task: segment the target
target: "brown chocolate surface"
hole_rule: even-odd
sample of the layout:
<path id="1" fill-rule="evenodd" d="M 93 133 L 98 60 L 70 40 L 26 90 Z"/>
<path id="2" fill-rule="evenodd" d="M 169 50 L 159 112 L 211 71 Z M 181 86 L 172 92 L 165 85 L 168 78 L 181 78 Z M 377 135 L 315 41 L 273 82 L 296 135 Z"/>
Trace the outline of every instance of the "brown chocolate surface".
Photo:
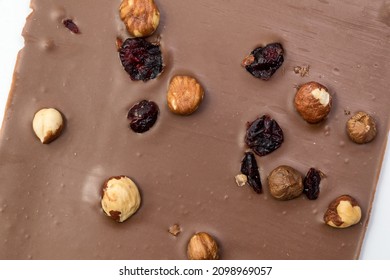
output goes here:
<path id="1" fill-rule="evenodd" d="M 194 232 L 206 231 L 216 238 L 220 246 L 222 259 L 353 259 L 358 257 L 368 220 L 389 129 L 388 63 L 389 23 L 380 1 L 302 1 L 292 4 L 287 1 L 195 1 L 185 0 L 157 1 L 161 14 L 160 26 L 151 41 L 160 36 L 166 68 L 161 76 L 146 83 L 131 81 L 120 63 L 115 43 L 118 36 L 128 38 L 124 24 L 120 21 L 118 9 L 120 1 L 94 0 L 67 0 L 60 3 L 48 0 L 32 0 L 33 13 L 29 16 L 24 31 L 25 47 L 20 53 L 0 139 L 0 259 L 185 259 L 187 241 Z M 238 187 L 233 179 L 240 171 L 240 162 L 246 149 L 244 142 L 246 123 L 263 114 L 270 114 L 283 128 L 285 140 L 281 148 L 269 155 L 257 159 L 265 192 L 259 196 L 250 187 Z M 277 201 L 269 195 L 266 180 L 268 173 L 279 165 L 290 165 L 304 174 L 313 166 L 326 174 L 318 200 L 310 201 L 303 196 L 290 201 Z M 124 174 L 137 182 L 143 199 L 139 212 L 120 225 L 106 216 L 99 205 L 102 185 L 107 178 Z M 293 108 L 295 86 L 311 80 L 324 84 L 333 95 L 333 107 L 326 121 L 316 125 L 308 125 Z M 189 74 L 197 78 L 205 90 L 205 99 L 196 113 L 185 117 L 172 114 L 166 104 L 166 91 L 170 79 L 176 74 Z M 254 47 L 275 41 L 281 42 L 286 52 L 284 64 L 268 82 L 253 77 L 240 66 L 242 60 Z M 359 224 L 347 229 L 332 229 L 323 223 L 322 216 L 331 200 L 343 194 L 352 195 L 362 205 L 363 217 Z M 62 135 L 49 145 L 42 145 L 33 133 L 31 123 L 34 113 L 43 107 L 54 107 L 60 110 L 66 119 L 66 125 Z M 357 145 L 349 140 L 344 127 L 349 117 L 344 111 L 358 112 L 367 111 L 377 120 L 378 136 L 372 143 Z M 135 134 L 128 128 L 127 111 L 135 102 L 150 98 L 160 106 L 160 115 L 154 127 L 144 134 Z M 63 26 L 62 19 L 71 18 L 80 28 L 81 34 L 73 34 Z M 309 76 L 302 77 L 294 72 L 294 66 L 310 65 Z M 167 230 L 174 224 L 180 225 L 182 232 L 175 238 Z"/>

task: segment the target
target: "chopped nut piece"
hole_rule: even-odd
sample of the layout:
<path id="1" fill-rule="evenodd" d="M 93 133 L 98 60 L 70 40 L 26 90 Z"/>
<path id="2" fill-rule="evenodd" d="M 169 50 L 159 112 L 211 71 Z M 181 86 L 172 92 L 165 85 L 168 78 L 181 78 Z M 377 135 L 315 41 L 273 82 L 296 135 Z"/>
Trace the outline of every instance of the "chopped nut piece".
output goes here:
<path id="1" fill-rule="evenodd" d="M 63 127 L 63 119 L 61 113 L 57 110 L 53 108 L 45 108 L 38 111 L 34 116 L 32 124 L 34 132 L 43 144 L 47 144 L 51 142 L 57 138 L 61 134 Z"/>
<path id="2" fill-rule="evenodd" d="M 187 255 L 188 259 L 193 260 L 214 260 L 219 259 L 218 246 L 216 242 L 209 234 L 204 232 L 200 232 L 192 236 L 188 244 L 187 249 Z"/>
<path id="3" fill-rule="evenodd" d="M 303 191 L 303 182 L 301 174 L 296 170 L 291 167 L 282 165 L 276 168 L 272 171 L 268 177 L 268 183 L 270 192 L 273 197 L 279 200 L 288 200 L 293 199 L 301 195 Z"/>
<path id="4" fill-rule="evenodd" d="M 246 175 L 242 174 L 239 174 L 235 176 L 235 180 L 237 185 L 240 187 L 244 186 L 247 183 L 248 179 Z"/>
<path id="5" fill-rule="evenodd" d="M 105 213 L 110 217 L 119 222 L 123 222 L 135 213 L 138 209 L 140 205 L 141 201 L 141 197 L 137 187 L 135 183 L 129 178 L 125 176 L 110 177 L 103 185 L 103 194 L 101 202 L 102 207 Z"/>
<path id="6" fill-rule="evenodd" d="M 353 116 L 348 120 L 347 125 L 347 131 L 350 138 L 354 142 L 359 144 L 363 144 L 371 142 L 376 136 L 377 132 L 375 120 L 371 116 L 364 112 L 359 112 Z"/>
<path id="7" fill-rule="evenodd" d="M 175 76 L 170 82 L 167 94 L 167 100 L 169 108 L 172 112 L 181 115 L 189 115 L 193 113 L 198 108 L 204 97 L 204 91 L 201 85 L 197 81 L 196 79 L 189 76 Z"/>
<path id="8" fill-rule="evenodd" d="M 356 200 L 352 197 L 348 195 L 342 195 L 334 200 L 334 201 L 330 203 L 327 210 L 324 215 L 324 220 L 327 225 L 337 228 L 344 228 L 349 227 L 356 224 L 360 222 L 361 216 L 361 209 L 358 204 Z"/>
<path id="9" fill-rule="evenodd" d="M 175 225 L 170 226 L 168 232 L 174 236 L 176 237 L 176 236 L 180 234 L 182 230 L 181 231 L 181 227 L 177 224 L 173 224 Z"/>
<path id="10" fill-rule="evenodd" d="M 294 67 L 294 72 L 295 74 L 299 74 L 302 77 L 308 76 L 310 70 L 310 66 L 308 65 L 306 66 L 298 66 Z"/>
<path id="11" fill-rule="evenodd" d="M 324 120 L 329 113 L 332 106 L 332 97 L 329 93 L 326 87 L 316 82 L 309 82 L 300 86 L 295 96 L 295 106 L 298 112 L 306 122 L 314 124 Z"/>
<path id="12" fill-rule="evenodd" d="M 133 37 L 145 37 L 150 35 L 154 33 L 157 28 L 159 24 L 160 18 L 160 14 L 156 4 L 155 4 L 154 0 L 122 0 L 120 7 L 120 16 L 122 20 L 125 24 L 128 31 Z"/>

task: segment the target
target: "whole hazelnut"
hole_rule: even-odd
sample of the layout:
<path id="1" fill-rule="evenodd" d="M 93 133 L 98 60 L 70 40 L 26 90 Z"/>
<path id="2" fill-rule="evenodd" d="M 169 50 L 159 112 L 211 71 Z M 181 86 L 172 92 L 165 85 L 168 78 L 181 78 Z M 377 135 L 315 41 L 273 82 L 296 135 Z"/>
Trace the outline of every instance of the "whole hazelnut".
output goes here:
<path id="1" fill-rule="evenodd" d="M 155 4 L 154 0 L 122 0 L 120 7 L 120 16 L 122 20 L 125 24 L 127 29 L 131 36 L 136 37 L 145 37 L 150 35 L 155 32 L 159 24 L 160 18 L 160 14 L 156 4 Z"/>
<path id="2" fill-rule="evenodd" d="M 187 249 L 187 255 L 188 259 L 193 260 L 217 260 L 219 257 L 218 249 L 219 250 L 218 246 L 216 242 L 209 234 L 204 232 L 200 232 L 192 236 L 188 244 Z"/>
<path id="3" fill-rule="evenodd" d="M 106 181 L 103 186 L 103 193 L 101 203 L 102 208 L 107 215 L 115 220 L 119 222 L 123 222 L 135 213 L 138 209 L 140 205 L 141 201 L 141 197 L 138 189 L 135 183 L 129 178 L 125 176 L 115 176 L 117 177 L 112 177 L 107 180 Z"/>
<path id="4" fill-rule="evenodd" d="M 349 227 L 356 224 L 360 222 L 361 216 L 361 209 L 358 204 L 356 200 L 352 197 L 348 195 L 342 195 L 330 203 L 327 210 L 324 215 L 324 220 L 327 225 L 337 228 L 344 228 Z"/>
<path id="5" fill-rule="evenodd" d="M 296 109 L 303 119 L 309 123 L 314 124 L 322 121 L 327 116 L 331 109 L 332 103 L 332 97 L 329 93 L 327 88 L 319 83 L 313 81 L 304 84 L 299 87 L 294 100 L 295 105 Z"/>
<path id="6" fill-rule="evenodd" d="M 301 174 L 293 168 L 288 166 L 283 165 L 276 168 L 272 171 L 268 177 L 268 184 L 271 195 L 275 198 L 279 200 L 288 200 L 293 199 L 301 195 L 303 191 L 303 183 Z"/>
<path id="7" fill-rule="evenodd" d="M 61 134 L 63 127 L 63 119 L 61 113 L 57 110 L 53 108 L 44 108 L 35 113 L 32 123 L 33 129 L 36 135 L 40 140 L 43 144 L 47 144 L 51 142 L 57 138 Z"/>
<path id="8" fill-rule="evenodd" d="M 188 76 L 175 76 L 170 82 L 168 89 L 167 96 L 167 102 L 170 110 L 174 113 L 181 115 L 189 115 L 193 113 L 199 106 L 203 99 L 204 95 L 204 91 L 202 87 L 195 78 Z"/>
<path id="9" fill-rule="evenodd" d="M 347 125 L 347 131 L 348 135 L 353 142 L 360 144 L 371 142 L 376 136 L 377 132 L 375 120 L 371 116 L 364 112 L 358 112 L 348 120 Z"/>

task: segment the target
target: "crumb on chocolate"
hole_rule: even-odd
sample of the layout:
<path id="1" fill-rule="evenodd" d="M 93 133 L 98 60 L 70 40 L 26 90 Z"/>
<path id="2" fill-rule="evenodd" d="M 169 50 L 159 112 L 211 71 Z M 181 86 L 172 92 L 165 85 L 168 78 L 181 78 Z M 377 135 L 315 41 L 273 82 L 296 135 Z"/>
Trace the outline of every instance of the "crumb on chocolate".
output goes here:
<path id="1" fill-rule="evenodd" d="M 308 76 L 309 75 L 310 67 L 309 65 L 305 65 L 303 66 L 295 66 L 294 69 L 293 68 L 295 74 L 299 74 L 302 77 Z"/>
<path id="2" fill-rule="evenodd" d="M 176 237 L 178 235 L 179 235 L 182 231 L 181 227 L 177 224 L 173 224 L 175 225 L 170 226 L 168 230 L 169 233 Z"/>
<path id="3" fill-rule="evenodd" d="M 346 109 L 344 109 L 344 114 L 347 116 L 351 114 L 351 111 Z"/>

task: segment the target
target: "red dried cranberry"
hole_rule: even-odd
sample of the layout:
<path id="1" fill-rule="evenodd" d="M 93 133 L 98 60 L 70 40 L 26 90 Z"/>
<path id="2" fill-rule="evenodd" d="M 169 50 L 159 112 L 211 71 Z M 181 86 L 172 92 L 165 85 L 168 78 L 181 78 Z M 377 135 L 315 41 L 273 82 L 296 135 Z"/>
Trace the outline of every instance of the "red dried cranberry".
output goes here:
<path id="1" fill-rule="evenodd" d="M 319 188 L 321 180 L 321 175 L 322 173 L 314 168 L 310 168 L 310 169 L 307 174 L 303 181 L 304 187 L 303 191 L 306 195 L 309 200 L 314 200 L 318 198 L 320 190 Z"/>
<path id="2" fill-rule="evenodd" d="M 284 60 L 283 54 L 284 52 L 282 45 L 279 43 L 271 43 L 264 47 L 260 47 L 253 50 L 249 56 L 245 58 L 242 64 L 246 69 L 250 73 L 257 78 L 265 80 L 269 80 L 271 77 L 282 64 Z"/>
<path id="3" fill-rule="evenodd" d="M 280 147 L 283 142 L 284 138 L 282 129 L 275 120 L 271 118 L 267 115 L 263 115 L 263 116 L 248 124 L 248 127 L 245 138 L 245 142 L 256 154 L 260 156 L 264 156 L 274 151 Z"/>
<path id="4" fill-rule="evenodd" d="M 157 104 L 152 101 L 143 100 L 138 103 L 134 105 L 129 111 L 127 117 L 130 121 L 130 127 L 134 132 L 139 133 L 143 133 L 149 130 L 155 123 L 157 119 L 159 111 Z"/>
<path id="5" fill-rule="evenodd" d="M 147 81 L 156 78 L 163 70 L 163 61 L 160 46 L 149 42 L 144 39 L 140 38 L 129 38 L 124 42 L 120 48 L 119 52 L 119 56 L 122 64 L 125 70 L 130 76 L 132 80 L 137 80 Z"/>
<path id="6" fill-rule="evenodd" d="M 258 167 L 255 156 L 252 152 L 246 152 L 241 165 L 241 173 L 247 176 L 248 180 L 248 184 L 252 187 L 255 192 L 260 193 L 262 192 L 262 185 L 259 172 Z"/>
<path id="7" fill-rule="evenodd" d="M 64 26 L 72 32 L 79 35 L 80 31 L 78 27 L 73 21 L 72 19 L 67 19 L 63 20 L 63 22 Z"/>

